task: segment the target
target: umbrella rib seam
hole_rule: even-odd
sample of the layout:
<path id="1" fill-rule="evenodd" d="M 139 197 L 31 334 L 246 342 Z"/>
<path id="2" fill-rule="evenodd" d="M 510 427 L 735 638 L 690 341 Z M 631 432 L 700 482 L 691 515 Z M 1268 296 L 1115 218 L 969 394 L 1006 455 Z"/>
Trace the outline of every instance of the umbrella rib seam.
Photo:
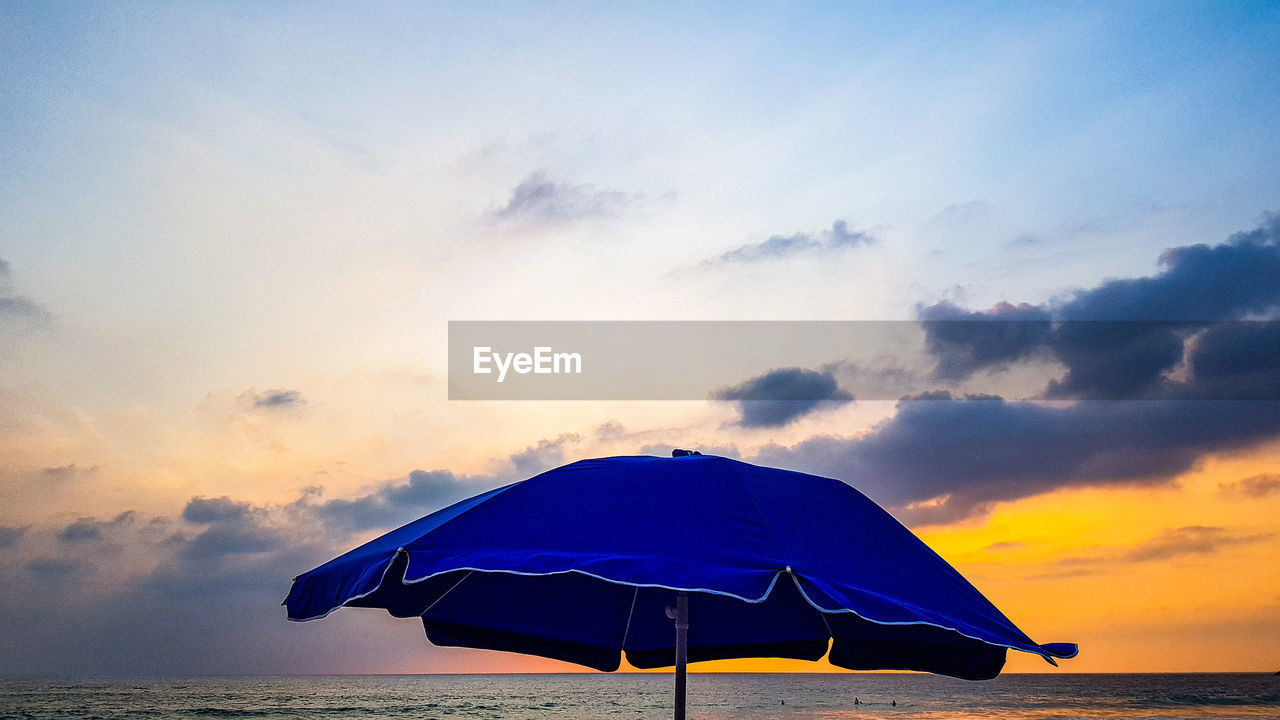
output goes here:
<path id="1" fill-rule="evenodd" d="M 419 614 L 424 617 L 434 606 L 442 600 L 465 580 L 470 577 L 473 571 L 468 571 L 465 575 L 456 582 L 447 590 L 438 597 L 425 609 Z"/>
<path id="2" fill-rule="evenodd" d="M 625 651 L 626 642 L 629 636 L 630 625 L 633 617 L 638 594 L 639 587 L 635 586 L 633 592 L 633 597 L 626 623 L 621 643 L 619 648 L 620 652 Z"/>

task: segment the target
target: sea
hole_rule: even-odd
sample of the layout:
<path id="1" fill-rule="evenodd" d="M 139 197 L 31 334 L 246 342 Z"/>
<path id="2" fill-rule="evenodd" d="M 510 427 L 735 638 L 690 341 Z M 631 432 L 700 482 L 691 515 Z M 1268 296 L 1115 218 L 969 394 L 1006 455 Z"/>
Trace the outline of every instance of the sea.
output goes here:
<path id="1" fill-rule="evenodd" d="M 189 718 L 416 718 L 487 718 L 543 720 L 655 719 L 672 717 L 672 677 L 660 674 L 542 674 L 534 675 L 449 675 L 227 678 L 163 678 L 95 680 L 0 680 L 0 718 L 166 719 Z M 991 681 L 970 682 L 919 674 L 868 673 L 864 674 L 691 674 L 688 683 L 688 718 L 702 720 L 759 719 L 802 720 L 1010 718 L 1016 720 L 1087 718 L 1195 719 L 1280 718 L 1280 677 L 1264 674 L 1008 674 Z"/>

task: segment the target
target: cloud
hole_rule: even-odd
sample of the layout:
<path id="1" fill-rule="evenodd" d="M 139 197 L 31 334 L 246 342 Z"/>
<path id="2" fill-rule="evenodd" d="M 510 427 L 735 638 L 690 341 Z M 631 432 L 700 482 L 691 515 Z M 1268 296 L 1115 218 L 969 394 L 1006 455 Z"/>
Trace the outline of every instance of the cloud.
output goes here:
<path id="1" fill-rule="evenodd" d="M 917 310 L 926 335 L 926 349 L 938 359 L 934 374 L 935 379 L 962 380 L 979 370 L 1006 368 L 1009 364 L 1027 359 L 1047 345 L 1051 327 L 1051 317 L 1047 309 L 1023 303 L 1015 305 L 1003 301 L 987 311 L 969 311 L 945 301 Z"/>
<path id="2" fill-rule="evenodd" d="M 1009 402 L 994 396 L 954 397 L 947 393 L 933 393 L 925 400 L 914 398 L 900 401 L 895 415 L 859 437 L 816 436 L 789 447 L 770 445 L 761 449 L 755 460 L 845 480 L 896 511 L 902 519 L 920 523 L 951 522 L 985 512 L 993 503 L 1037 495 L 1062 488 L 1127 484 L 1162 484 L 1193 468 L 1206 453 L 1245 448 L 1280 435 L 1280 414 L 1273 403 L 1172 401 L 1154 402 L 1095 401 L 1060 404 Z"/>
<path id="3" fill-rule="evenodd" d="M 299 649 L 309 641 L 284 619 L 278 606 L 291 577 L 340 551 L 339 541 L 278 506 L 253 506 L 242 516 L 225 513 L 201 527 L 197 535 L 157 532 L 174 526 L 172 518 L 122 524 L 113 531 L 121 542 L 128 541 L 128 554 L 99 543 L 83 543 L 52 556 L 40 556 L 21 561 L 22 574 L 0 590 L 0 631 L 6 639 L 6 652 L 0 655 L 0 674 L 156 675 L 265 672 L 272 668 L 307 666 L 307 657 L 332 643 L 311 639 L 314 649 Z M 343 662 L 332 662 L 330 670 L 341 669 Z"/>
<path id="4" fill-rule="evenodd" d="M 277 389 L 267 391 L 252 397 L 253 407 L 259 409 L 284 409 L 301 407 L 306 402 L 298 390 L 281 390 Z"/>
<path id="5" fill-rule="evenodd" d="M 876 243 L 872 236 L 859 231 L 850 231 L 845 220 L 836 220 L 830 229 L 815 233 L 799 232 L 788 236 L 778 235 L 772 236 L 760 243 L 743 246 L 704 261 L 702 266 L 726 265 L 765 262 L 805 254 L 831 253 Z"/>
<path id="6" fill-rule="evenodd" d="M 1280 493 L 1280 474 L 1260 474 L 1241 479 L 1232 483 L 1224 483 L 1219 485 L 1220 491 L 1225 494 L 1251 498 L 1259 498 Z"/>
<path id="7" fill-rule="evenodd" d="M 194 562 L 204 565 L 228 556 L 269 552 L 283 547 L 289 542 L 285 534 L 247 515 L 239 518 L 220 520 L 209 524 L 205 530 L 190 538 L 180 535 L 174 536 L 174 544 L 178 546 L 178 557 L 185 561 Z"/>
<path id="8" fill-rule="evenodd" d="M 597 426 L 593 431 L 593 435 L 596 440 L 608 441 L 618 439 L 624 437 L 627 432 L 626 428 L 619 422 L 615 420 L 609 420 Z"/>
<path id="9" fill-rule="evenodd" d="M 443 506 L 467 496 L 474 485 L 448 471 L 433 471 L 413 470 L 404 481 L 385 484 L 365 495 L 352 499 L 335 499 L 316 504 L 311 510 L 317 517 L 341 529 L 349 531 L 388 527 L 408 522 L 424 514 L 427 509 Z"/>
<path id="10" fill-rule="evenodd" d="M 1066 373 L 1046 386 L 1044 397 L 1086 399 L 1187 399 L 1280 398 L 1280 324 L 1273 318 L 1280 305 L 1280 217 L 1272 216 L 1256 230 L 1232 235 L 1225 243 L 1214 246 L 1201 244 L 1172 248 L 1160 255 L 1161 272 L 1149 277 L 1112 279 L 1045 306 L 1001 303 L 988 310 L 970 311 L 945 302 L 919 309 L 929 351 L 936 359 L 935 379 L 962 380 L 979 371 L 1004 369 L 1013 363 L 1037 357 L 1054 359 L 1065 367 Z"/>
<path id="11" fill-rule="evenodd" d="M 734 386 L 713 391 L 713 399 L 735 401 L 740 416 L 737 424 L 744 427 L 782 427 L 816 410 L 838 406 L 854 401 L 853 395 L 841 389 L 833 373 L 796 367 L 772 369 L 761 375 Z"/>
<path id="12" fill-rule="evenodd" d="M 1280 215 L 1274 215 L 1255 230 L 1233 234 L 1224 244 L 1213 246 L 1202 244 L 1171 248 L 1160 256 L 1163 272 L 1151 277 L 1110 280 L 1093 289 L 1077 293 L 1062 309 L 1060 316 L 1067 320 L 1148 320 L 1209 321 L 1241 318 L 1253 313 L 1264 313 L 1275 309 L 1280 300 L 1280 284 L 1274 281 L 1280 274 Z"/>
<path id="13" fill-rule="evenodd" d="M 41 477 L 47 481 L 56 482 L 66 482 L 79 477 L 96 473 L 98 469 L 97 465 L 85 468 L 73 463 L 63 466 L 47 467 L 41 470 Z"/>
<path id="14" fill-rule="evenodd" d="M 385 481 L 354 497 L 322 500 L 322 488 L 306 488 L 294 502 L 277 506 L 259 506 L 227 497 L 194 497 L 187 503 L 180 516 L 197 531 L 182 530 L 169 537 L 169 543 L 183 559 L 205 561 L 270 552 L 304 541 L 336 546 L 355 533 L 400 526 L 471 495 L 534 475 L 564 462 L 564 447 L 579 439 L 577 435 L 564 434 L 556 438 L 538 442 L 494 464 L 494 472 L 482 475 L 459 475 L 447 470 L 412 470 L 407 477 Z"/>
<path id="15" fill-rule="evenodd" d="M 28 529 L 28 526 L 0 526 L 0 549 L 13 547 L 17 546 Z"/>
<path id="16" fill-rule="evenodd" d="M 1245 534 L 1214 526 L 1186 526 L 1164 530 L 1149 539 L 1132 546 L 1095 548 L 1090 554 L 1065 557 L 1056 561 L 1055 566 L 1073 568 L 1072 575 L 1086 574 L 1094 566 L 1165 561 L 1180 557 L 1212 555 L 1231 547 L 1253 543 L 1272 537 L 1271 533 Z"/>
<path id="17" fill-rule="evenodd" d="M 855 485 L 911 523 L 946 523 L 983 514 L 994 504 L 1073 487 L 1170 483 L 1210 454 L 1246 449 L 1280 437 L 1280 321 L 1269 319 L 1280 307 L 1280 220 L 1272 216 L 1260 228 L 1231 236 L 1224 244 L 1177 247 L 1161 255 L 1162 271 L 1150 277 L 1112 279 L 1048 305 L 1002 303 L 980 312 L 941 302 L 918 310 L 928 351 L 935 359 L 934 380 L 952 384 L 977 372 L 998 371 L 1023 362 L 1052 360 L 1066 369 L 1062 377 L 1046 381 L 1039 401 L 1009 402 L 997 396 L 954 396 L 948 391 L 925 392 L 899 402 L 896 414 L 858 437 L 817 436 L 788 447 L 772 445 L 761 448 L 755 460 L 839 478 Z M 1269 479 L 1239 485 L 1238 492 L 1271 492 Z"/>
<path id="18" fill-rule="evenodd" d="M 25 569 L 33 575 L 43 578 L 59 578 L 67 576 L 81 569 L 81 565 L 73 561 L 55 558 L 37 558 L 27 561 L 24 565 Z"/>
<path id="19" fill-rule="evenodd" d="M 1180 556 L 1213 554 L 1224 548 L 1260 540 L 1271 536 L 1266 534 L 1244 535 L 1233 533 L 1221 527 L 1199 526 L 1186 526 L 1164 531 L 1159 535 L 1123 553 L 1121 559 L 1131 562 L 1144 562 L 1164 560 Z"/>
<path id="20" fill-rule="evenodd" d="M 189 501 L 182 513 L 182 518 L 190 523 L 204 524 L 219 523 L 242 518 L 249 512 L 250 503 L 233 501 L 227 495 L 219 498 L 210 498 L 196 497 Z"/>
<path id="21" fill-rule="evenodd" d="M 979 200 L 951 204 L 934 214 L 928 221 L 928 225 L 938 225 L 949 228 L 977 223 L 985 220 L 990 217 L 994 209 L 991 203 Z"/>
<path id="22" fill-rule="evenodd" d="M 11 285 L 12 269 L 10 262 L 0 258 L 0 319 L 7 317 L 21 320 L 40 325 L 48 323 L 51 319 L 50 313 L 41 305 L 15 291 Z"/>
<path id="23" fill-rule="evenodd" d="M 588 184 L 574 185 L 555 181 L 549 178 L 545 171 L 539 170 L 530 174 L 515 187 L 508 202 L 502 207 L 488 213 L 492 220 L 528 226 L 554 226 L 592 218 L 605 218 L 619 216 L 630 206 L 636 202 L 637 198 L 622 192 L 599 190 Z"/>
<path id="24" fill-rule="evenodd" d="M 125 511 L 109 520 L 98 520 L 94 518 L 83 517 L 68 525 L 58 534 L 58 539 L 65 543 L 93 543 L 102 540 L 105 535 L 116 529 L 129 524 L 133 521 L 135 513 L 131 511 Z"/>
<path id="25" fill-rule="evenodd" d="M 510 455 L 509 459 L 514 468 L 516 475 L 523 477 L 528 477 L 548 470 L 562 464 L 564 460 L 564 448 L 566 444 L 579 441 L 581 437 L 577 434 L 567 433 L 550 440 L 544 439 L 522 451 Z"/>

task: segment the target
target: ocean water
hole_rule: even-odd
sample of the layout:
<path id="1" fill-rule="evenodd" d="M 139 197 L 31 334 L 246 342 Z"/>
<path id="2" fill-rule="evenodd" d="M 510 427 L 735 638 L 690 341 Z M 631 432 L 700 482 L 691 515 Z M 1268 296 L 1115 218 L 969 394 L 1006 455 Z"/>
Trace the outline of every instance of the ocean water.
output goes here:
<path id="1" fill-rule="evenodd" d="M 93 680 L 0 680 L 0 718 L 406 718 L 483 718 L 567 720 L 671 718 L 671 676 L 655 674 L 568 674 L 564 675 L 459 675 Z M 969 682 L 918 674 L 694 674 L 689 677 L 689 717 L 704 720 L 754 719 L 805 720 L 1000 718 L 1035 720 L 1054 718 L 1280 718 L 1280 678 L 1266 674 L 1006 675 L 989 682 Z"/>

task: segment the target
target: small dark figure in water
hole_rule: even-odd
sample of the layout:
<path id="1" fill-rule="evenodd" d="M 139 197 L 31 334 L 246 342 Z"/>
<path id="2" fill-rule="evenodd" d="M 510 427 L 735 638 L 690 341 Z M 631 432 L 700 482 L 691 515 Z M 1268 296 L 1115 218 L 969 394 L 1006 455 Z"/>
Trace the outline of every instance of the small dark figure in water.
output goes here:
<path id="1" fill-rule="evenodd" d="M 896 700 L 892 700 L 891 702 L 891 706 L 896 707 Z"/>
<path id="2" fill-rule="evenodd" d="M 854 704 L 856 705 L 860 705 L 860 701 L 859 698 L 855 697 L 855 701 Z"/>
<path id="3" fill-rule="evenodd" d="M 785 705 L 785 700 L 782 700 L 781 703 L 781 705 Z"/>

